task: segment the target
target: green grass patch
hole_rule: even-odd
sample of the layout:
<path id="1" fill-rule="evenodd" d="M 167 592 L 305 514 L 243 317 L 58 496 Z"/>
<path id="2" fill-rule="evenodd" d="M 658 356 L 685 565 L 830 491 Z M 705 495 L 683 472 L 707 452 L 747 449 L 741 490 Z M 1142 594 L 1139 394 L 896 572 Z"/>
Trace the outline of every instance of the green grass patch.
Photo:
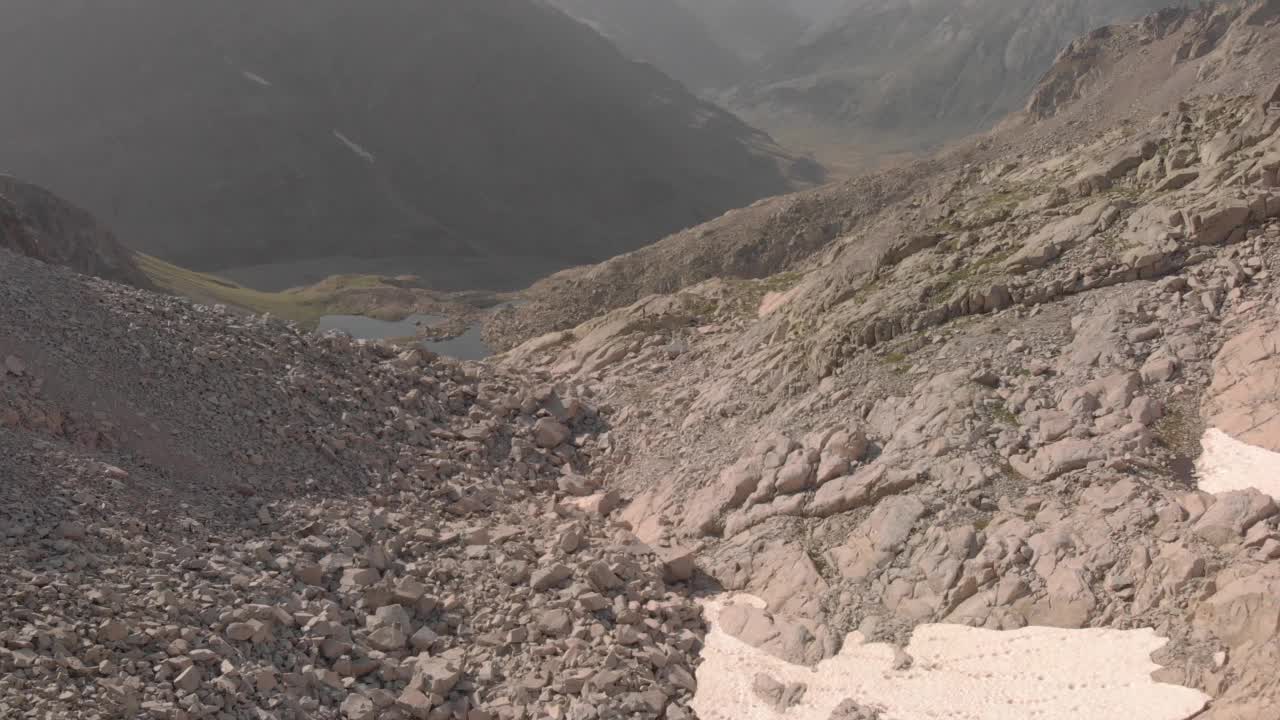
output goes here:
<path id="1" fill-rule="evenodd" d="M 1003 424 L 1010 426 L 1017 427 L 1019 423 L 1018 417 L 1004 405 L 1000 404 L 992 408 L 992 415 L 994 420 Z"/>
<path id="2" fill-rule="evenodd" d="M 912 365 L 909 355 L 903 352 L 895 351 L 882 356 L 882 360 L 894 374 L 904 375 L 910 372 Z"/>
<path id="3" fill-rule="evenodd" d="M 1033 197 L 1032 188 L 1027 187 L 1014 190 L 1005 190 L 984 195 L 958 217 L 953 216 L 948 221 L 952 227 L 952 232 L 977 230 L 985 228 L 1008 219 L 1019 205 Z"/>
<path id="4" fill-rule="evenodd" d="M 1015 250 L 1011 248 L 995 253 L 958 269 L 950 273 L 930 289 L 929 295 L 947 302 L 958 288 L 974 284 L 977 280 L 996 275 L 994 269 L 1014 254 Z"/>
<path id="5" fill-rule="evenodd" d="M 716 316 L 720 306 L 719 300 L 698 296 L 690 296 L 682 300 L 684 308 L 692 315 L 697 318 L 712 319 Z"/>
<path id="6" fill-rule="evenodd" d="M 724 314 L 737 317 L 756 317 L 765 296 L 771 293 L 783 293 L 795 288 L 803 278 L 805 274 L 795 271 L 787 271 L 762 279 L 731 279 L 726 281 L 732 292 L 720 303 L 712 299 L 685 305 L 697 315 L 713 316 L 717 314 Z"/>
<path id="7" fill-rule="evenodd" d="M 1152 434 L 1157 444 L 1176 453 L 1194 456 L 1198 454 L 1201 436 L 1204 430 L 1204 423 L 1199 415 L 1195 400 L 1188 396 L 1172 400 L 1166 404 L 1164 415 L 1152 426 Z"/>
<path id="8" fill-rule="evenodd" d="M 1113 185 L 1104 195 L 1109 198 L 1127 202 L 1131 204 L 1138 204 L 1144 198 L 1144 190 L 1134 179 L 1130 178 Z"/>
<path id="9" fill-rule="evenodd" d="M 797 285 L 803 277 L 802 273 L 795 271 L 788 271 L 773 275 L 761 281 L 761 286 L 765 293 L 772 292 L 785 292 L 791 289 Z"/>
<path id="10" fill-rule="evenodd" d="M 892 273 L 892 268 L 887 268 L 884 275 L 877 275 L 866 282 L 849 296 L 848 298 L 859 304 L 863 303 L 874 294 L 885 287 L 887 275 Z"/>
<path id="11" fill-rule="evenodd" d="M 378 312 L 361 311 L 344 303 L 343 292 L 351 290 L 392 287 L 376 276 L 360 275 L 334 276 L 311 286 L 278 292 L 258 291 L 210 274 L 193 271 L 145 254 L 137 253 L 137 260 L 142 271 L 160 288 L 202 303 L 223 304 L 258 313 L 267 313 L 311 327 L 324 315 L 360 313 L 378 317 Z M 387 315 L 381 319 L 401 319 Z"/>
<path id="12" fill-rule="evenodd" d="M 978 212 L 995 210 L 1007 207 L 1015 207 L 1034 196 L 1028 188 L 1021 188 L 1016 190 L 1005 190 L 993 193 L 985 197 L 979 204 L 977 208 Z"/>

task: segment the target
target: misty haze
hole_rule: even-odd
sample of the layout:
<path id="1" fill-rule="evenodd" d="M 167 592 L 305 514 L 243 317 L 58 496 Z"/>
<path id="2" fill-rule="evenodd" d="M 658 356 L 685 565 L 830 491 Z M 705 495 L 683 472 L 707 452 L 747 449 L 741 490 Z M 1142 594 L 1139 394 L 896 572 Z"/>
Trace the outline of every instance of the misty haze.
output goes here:
<path id="1" fill-rule="evenodd" d="M 1280 0 L 0 0 L 0 538 L 0 720 L 1280 720 Z"/>

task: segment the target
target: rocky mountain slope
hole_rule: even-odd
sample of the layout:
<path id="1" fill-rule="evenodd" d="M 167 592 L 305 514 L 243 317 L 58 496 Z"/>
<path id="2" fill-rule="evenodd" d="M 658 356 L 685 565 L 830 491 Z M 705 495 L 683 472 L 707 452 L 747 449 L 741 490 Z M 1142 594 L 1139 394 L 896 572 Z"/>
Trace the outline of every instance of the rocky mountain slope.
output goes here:
<path id="1" fill-rule="evenodd" d="M 585 396 L 417 351 L 301 333 L 294 328 L 90 279 L 0 249 L 0 511 L 0 716 L 7 718 L 505 718 L 542 716 L 679 718 L 690 695 L 703 620 L 686 594 L 689 560 L 645 545 L 603 517 L 617 501 L 583 471 L 610 451 L 607 417 Z"/>
<path id="2" fill-rule="evenodd" d="M 990 126 L 1020 106 L 1040 75 L 1053 63 L 1056 54 L 1077 37 L 1108 23 L 1136 17 L 1170 4 L 1167 0 L 978 0 L 961 3 L 944 0 L 905 2 L 898 0 L 861 0 L 846 4 L 844 14 L 774 56 L 726 100 L 730 105 L 766 127 L 838 128 L 913 140 L 916 145 L 959 137 Z"/>
<path id="3" fill-rule="evenodd" d="M 88 213 L 44 189 L 7 176 L 0 176 L 0 247 L 47 263 L 66 266 L 78 272 L 143 288 L 153 287 L 137 266 L 132 251 L 124 247 L 111 232 Z"/>
<path id="4" fill-rule="evenodd" d="M 341 255 L 544 256 L 570 263 L 605 258 L 818 176 L 816 167 L 786 155 L 765 135 L 693 95 L 653 68 L 630 61 L 599 35 L 540 2 L 513 0 L 343 3 L 278 0 L 266 3 L 147 0 L 111 6 L 66 0 L 9 2 L 0 36 L 0 84 L 15 101 L 0 109 L 0 169 L 53 188 L 94 213 L 142 251 L 204 271 L 283 259 Z"/>
<path id="5" fill-rule="evenodd" d="M 577 325 L 540 302 L 591 286 L 567 272 L 508 324 L 513 342 L 538 323 L 568 323 L 483 364 L 457 363 L 415 349 L 314 334 L 92 279 L 0 250 L 0 450 L 11 459 L 0 471 L 0 715 L 19 717 L 578 719 L 686 717 L 921 720 L 950 713 L 1007 720 L 1080 714 L 1111 720 L 1272 720 L 1280 714 L 1280 387 L 1280 5 L 1259 1 L 1150 18 L 1106 53 L 1128 59 L 1080 74 L 1069 94 L 1049 90 L 1076 62 L 1073 52 L 1044 81 L 1053 111 L 1029 110 L 989 136 L 907 169 L 741 210 L 687 236 L 689 261 L 598 300 L 603 313 Z M 718 244 L 762 251 L 777 268 L 708 261 Z M 931 704 L 922 696 L 961 687 L 958 704 Z M 734 266 L 769 277 L 698 277 Z M 638 256 L 676 258 L 673 239 Z M 1137 651 L 1122 661 L 1097 651 L 1124 646 Z"/>
<path id="6" fill-rule="evenodd" d="M 1257 2 L 1154 16 L 1134 31 L 1124 60 L 1081 83 L 1052 113 L 1024 116 L 970 147 L 940 158 L 909 197 L 888 203 L 786 273 L 759 280 L 713 279 L 645 298 L 574 328 L 531 339 L 503 356 L 506 367 L 536 369 L 583 384 L 618 408 L 611 433 L 619 440 L 605 483 L 628 499 L 622 515 L 645 541 L 689 547 L 717 588 L 757 595 L 764 608 L 742 605 L 716 630 L 800 669 L 835 657 L 847 632 L 897 646 L 902 673 L 919 667 L 903 649 L 920 626 L 939 622 L 1005 631 L 1028 627 L 1150 629 L 1170 641 L 1153 654 L 1158 680 L 1199 689 L 1210 699 L 1198 719 L 1264 720 L 1280 713 L 1280 635 L 1274 622 L 1280 570 L 1280 435 L 1276 435 L 1280 264 L 1280 17 L 1275 3 Z M 786 706 L 801 716 L 826 701 L 774 677 L 757 677 L 742 714 Z M 796 205 L 843 199 L 829 190 L 792 199 Z M 1072 71 L 1061 65 L 1045 79 L 1044 90 Z M 739 236 L 761 220 L 744 216 Z M 851 706 L 866 700 L 850 687 Z"/>
<path id="7" fill-rule="evenodd" d="M 833 240 L 858 237 L 851 255 L 864 264 L 908 231 L 903 226 L 935 221 L 944 210 L 931 209 L 968 166 L 1018 162 L 1020 156 L 1054 153 L 1124 127 L 1148 122 L 1189 93 L 1239 92 L 1258 89 L 1275 70 L 1266 52 L 1272 41 L 1268 23 L 1273 2 L 1213 7 L 1161 11 L 1134 23 L 1101 29 L 1073 42 L 1024 101 L 1023 109 L 1005 118 L 996 131 L 955 143 L 946 151 L 881 172 L 871 173 L 797 194 L 767 199 L 598 265 L 567 270 L 541 281 L 525 291 L 526 302 L 495 317 L 489 332 L 495 346 L 506 347 L 551 331 L 568 329 L 605 309 L 619 308 L 654 293 L 669 293 L 711 278 L 758 279 L 801 268 L 808 262 L 828 262 Z"/>

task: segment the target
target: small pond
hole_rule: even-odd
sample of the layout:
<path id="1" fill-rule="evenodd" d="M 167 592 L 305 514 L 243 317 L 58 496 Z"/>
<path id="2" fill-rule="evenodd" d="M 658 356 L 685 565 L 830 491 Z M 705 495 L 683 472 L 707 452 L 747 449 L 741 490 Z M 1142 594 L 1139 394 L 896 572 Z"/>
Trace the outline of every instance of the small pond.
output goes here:
<path id="1" fill-rule="evenodd" d="M 456 358 L 460 360 L 480 360 L 493 354 L 492 350 L 484 341 L 482 337 L 482 326 L 478 323 L 469 327 L 463 334 L 451 339 L 436 341 L 426 341 L 421 344 L 427 348 L 439 354 Z"/>
<path id="2" fill-rule="evenodd" d="M 337 330 L 345 333 L 356 339 L 374 340 L 412 337 L 417 334 L 419 325 L 431 325 L 445 320 L 442 316 L 418 314 L 399 321 L 386 321 L 364 316 L 344 315 L 321 316 L 317 328 L 318 332 Z M 423 341 L 420 345 L 434 352 L 461 360 L 480 360 L 493 354 L 482 338 L 480 324 L 476 323 L 468 328 L 463 334 L 451 339 L 435 341 Z"/>

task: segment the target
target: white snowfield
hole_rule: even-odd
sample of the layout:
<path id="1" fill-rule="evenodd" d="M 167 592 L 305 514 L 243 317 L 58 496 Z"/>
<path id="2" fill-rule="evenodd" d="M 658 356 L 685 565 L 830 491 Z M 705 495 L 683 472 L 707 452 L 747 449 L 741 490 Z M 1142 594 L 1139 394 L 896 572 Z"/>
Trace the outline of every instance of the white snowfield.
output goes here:
<path id="1" fill-rule="evenodd" d="M 907 670 L 893 670 L 895 651 L 890 645 L 864 643 L 860 633 L 850 633 L 840 654 L 812 668 L 790 664 L 752 647 L 720 630 L 719 613 L 729 601 L 764 606 L 757 598 L 737 594 L 731 601 L 724 596 L 703 603 L 711 628 L 697 675 L 697 691 L 692 706 L 702 720 L 825 720 L 845 698 L 881 710 L 883 720 L 1186 720 L 1203 709 L 1210 697 L 1194 689 L 1152 681 L 1151 673 L 1159 668 L 1149 656 L 1167 642 L 1150 629 L 1135 630 L 1028 628 L 1015 631 L 995 631 L 940 624 L 919 626 L 905 651 L 915 660 Z M 782 684 L 803 683 L 808 686 L 802 702 L 780 713 L 756 696 L 751 689 L 756 673 L 766 673 Z"/>
<path id="2" fill-rule="evenodd" d="M 338 130 L 334 129 L 333 132 L 334 137 L 355 154 L 371 164 L 375 163 L 375 156 L 364 148 L 346 136 Z"/>
<path id="3" fill-rule="evenodd" d="M 347 148 L 366 161 L 371 164 L 374 163 L 374 154 L 366 150 L 348 137 L 337 131 L 333 131 L 333 136 L 338 138 L 338 142 L 342 142 Z"/>
<path id="4" fill-rule="evenodd" d="M 1255 488 L 1261 492 L 1280 500 L 1280 454 L 1239 440 L 1216 428 L 1211 428 L 1206 431 L 1201 440 L 1203 452 L 1197 463 L 1200 490 L 1213 494 Z"/>
<path id="5" fill-rule="evenodd" d="M 265 78 L 255 73 L 246 70 L 242 70 L 242 76 L 251 81 L 264 87 L 272 87 L 272 84 Z"/>

